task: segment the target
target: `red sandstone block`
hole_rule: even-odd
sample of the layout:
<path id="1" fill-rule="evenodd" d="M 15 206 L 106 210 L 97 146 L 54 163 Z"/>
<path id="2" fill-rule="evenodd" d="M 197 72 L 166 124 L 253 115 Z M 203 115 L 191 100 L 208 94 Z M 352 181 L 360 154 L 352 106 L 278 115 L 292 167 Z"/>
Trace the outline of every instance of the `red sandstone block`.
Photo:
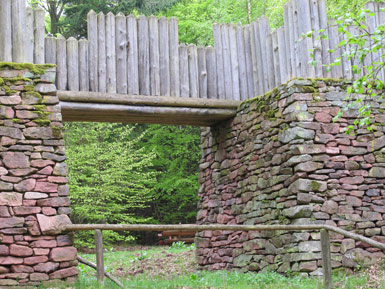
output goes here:
<path id="1" fill-rule="evenodd" d="M 57 241 L 55 240 L 40 240 L 32 242 L 30 246 L 33 248 L 53 248 L 57 247 Z"/>
<path id="2" fill-rule="evenodd" d="M 41 255 L 48 255 L 50 250 L 51 249 L 39 248 L 34 248 L 33 251 L 34 251 L 34 255 L 40 256 Z"/>
<path id="3" fill-rule="evenodd" d="M 26 236 L 23 238 L 27 241 L 31 241 L 44 240 L 53 240 L 56 238 L 53 236 Z"/>
<path id="4" fill-rule="evenodd" d="M 49 216 L 56 215 L 56 209 L 55 209 L 51 207 L 43 207 L 42 209 L 42 213 L 45 215 Z"/>
<path id="5" fill-rule="evenodd" d="M 48 261 L 48 257 L 46 256 L 32 256 L 34 257 L 29 257 L 24 259 L 24 265 L 34 265 L 39 263 L 43 263 Z"/>
<path id="6" fill-rule="evenodd" d="M 45 281 L 49 280 L 49 278 L 48 274 L 42 273 L 33 273 L 31 274 L 30 275 L 30 280 L 33 281 Z"/>
<path id="7" fill-rule="evenodd" d="M 27 207 L 31 207 L 36 206 L 37 201 L 35 200 L 28 200 L 24 199 L 23 202 L 23 206 Z"/>
<path id="8" fill-rule="evenodd" d="M 76 260 L 77 252 L 76 248 L 72 247 L 60 247 L 58 248 L 54 248 L 51 250 L 50 257 L 51 260 L 59 262 L 68 261 Z"/>
<path id="9" fill-rule="evenodd" d="M 33 268 L 29 266 L 21 265 L 11 265 L 11 271 L 15 273 L 30 273 L 34 272 Z"/>
<path id="10" fill-rule="evenodd" d="M 9 247 L 5 245 L 0 245 L 0 256 L 8 256 L 9 254 Z"/>
<path id="11" fill-rule="evenodd" d="M 16 256 L 19 257 L 25 257 L 30 256 L 33 254 L 33 250 L 30 248 L 26 246 L 24 246 L 12 244 L 10 247 L 10 255 Z"/>
<path id="12" fill-rule="evenodd" d="M 18 207 L 14 207 L 13 210 L 15 215 L 30 215 L 37 214 L 41 212 L 41 208 L 39 207 L 29 207 L 22 206 Z"/>
<path id="13" fill-rule="evenodd" d="M 5 235 L 2 237 L 1 243 L 6 244 L 10 244 L 14 243 L 14 239 L 13 236 L 9 236 Z"/>
<path id="14" fill-rule="evenodd" d="M 5 278 L 16 279 L 25 279 L 29 276 L 28 275 L 27 273 L 7 273 L 9 274 L 5 274 Z"/>
<path id="15" fill-rule="evenodd" d="M 56 164 L 53 161 L 49 160 L 36 159 L 31 161 L 31 165 L 32 167 L 43 168 L 47 166 L 51 166 Z"/>
<path id="16" fill-rule="evenodd" d="M 70 246 L 74 245 L 73 244 L 73 243 L 72 239 L 70 235 L 61 235 L 57 236 L 57 243 L 59 247 Z"/>
<path id="17" fill-rule="evenodd" d="M 68 183 L 68 179 L 67 177 L 53 176 L 49 176 L 48 179 L 49 182 L 61 184 L 66 184 Z"/>
<path id="18" fill-rule="evenodd" d="M 48 166 L 44 168 L 38 172 L 39 174 L 46 175 L 51 175 L 53 171 L 53 168 L 50 166 Z"/>
<path id="19" fill-rule="evenodd" d="M 57 184 L 46 182 L 37 182 L 35 187 L 34 191 L 46 193 L 53 193 L 57 192 L 58 186 Z"/>
<path id="20" fill-rule="evenodd" d="M 59 268 L 59 263 L 49 262 L 45 262 L 47 263 L 42 263 L 34 266 L 33 269 L 34 267 L 35 272 L 39 272 L 48 273 L 52 272 Z"/>
<path id="21" fill-rule="evenodd" d="M 65 207 L 70 206 L 70 201 L 68 197 L 53 197 L 55 198 L 51 198 L 40 200 L 36 203 L 40 206 L 55 207 Z"/>
<path id="22" fill-rule="evenodd" d="M 0 274 L 8 273 L 10 271 L 9 268 L 2 266 L 0 266 Z"/>
<path id="23" fill-rule="evenodd" d="M 74 276 L 78 274 L 78 271 L 76 267 L 71 267 L 69 268 L 63 269 L 52 273 L 49 275 L 50 279 L 62 279 L 68 277 Z"/>
<path id="24" fill-rule="evenodd" d="M 0 257 L 0 265 L 5 265 L 22 264 L 23 262 L 23 258 L 20 258 L 9 256 L 5 257 Z"/>

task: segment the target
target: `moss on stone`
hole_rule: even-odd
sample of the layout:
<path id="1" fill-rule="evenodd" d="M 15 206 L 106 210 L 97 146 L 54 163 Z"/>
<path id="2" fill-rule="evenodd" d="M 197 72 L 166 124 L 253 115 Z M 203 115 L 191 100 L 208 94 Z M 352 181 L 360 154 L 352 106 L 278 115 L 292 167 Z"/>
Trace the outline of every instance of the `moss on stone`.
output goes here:
<path id="1" fill-rule="evenodd" d="M 6 82 L 10 82 L 13 83 L 18 81 L 29 82 L 33 82 L 33 80 L 32 79 L 20 76 L 20 77 L 4 78 Z"/>
<path id="2" fill-rule="evenodd" d="M 0 85 L 4 85 L 4 81 L 3 78 L 0 77 Z"/>
<path id="3" fill-rule="evenodd" d="M 13 118 L 12 121 L 14 123 L 19 123 L 21 120 L 17 118 Z"/>
<path id="4" fill-rule="evenodd" d="M 40 64 L 24 63 L 4 62 L 0 62 L 0 69 L 5 68 L 17 70 L 27 70 L 33 74 L 38 75 L 40 75 L 45 74 L 46 70 L 57 66 L 53 64 Z"/>
<path id="5" fill-rule="evenodd" d="M 24 85 L 24 91 L 34 91 L 35 87 L 34 85 Z"/>
<path id="6" fill-rule="evenodd" d="M 59 126 L 55 125 L 54 125 L 50 128 L 52 128 L 52 133 L 54 137 L 59 138 L 62 136 L 62 130 Z"/>
<path id="7" fill-rule="evenodd" d="M 311 184 L 311 188 L 313 192 L 316 192 L 320 190 L 321 186 L 321 185 L 320 183 L 316 181 L 312 181 Z"/>
<path id="8" fill-rule="evenodd" d="M 3 87 L 5 91 L 6 95 L 11 95 L 17 93 L 17 91 L 15 90 L 11 90 L 9 86 L 5 85 Z"/>
<path id="9" fill-rule="evenodd" d="M 48 126 L 51 122 L 48 117 L 50 114 L 50 112 L 46 111 L 46 106 L 44 105 L 33 105 L 36 111 L 35 111 L 38 116 L 38 118 L 33 120 L 34 122 L 40 126 Z M 39 93 L 39 95 L 41 99 L 41 95 Z"/>

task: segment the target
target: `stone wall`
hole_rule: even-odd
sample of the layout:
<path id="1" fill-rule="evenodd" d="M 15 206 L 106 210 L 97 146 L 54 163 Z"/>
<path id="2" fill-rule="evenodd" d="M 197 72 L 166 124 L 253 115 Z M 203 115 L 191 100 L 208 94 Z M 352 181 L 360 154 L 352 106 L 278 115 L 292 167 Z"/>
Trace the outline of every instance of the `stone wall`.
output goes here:
<path id="1" fill-rule="evenodd" d="M 379 102 L 373 102 L 376 124 L 372 133 L 364 129 L 357 130 L 356 135 L 347 135 L 342 132 L 347 125 L 353 124 L 357 111 L 352 109 L 347 112 L 336 123 L 332 120 L 341 107 L 346 107 L 346 84 L 333 80 L 297 80 L 291 81 L 268 94 L 243 103 L 233 120 L 202 131 L 202 156 L 200 178 L 201 187 L 199 195 L 200 199 L 197 223 L 202 224 L 218 223 L 225 224 L 329 224 L 364 235 L 385 243 L 385 116 Z M 245 271 L 276 270 L 280 272 L 300 272 L 305 275 L 322 275 L 319 232 L 258 232 L 202 232 L 196 237 L 198 263 L 204 269 L 228 269 L 235 268 Z M 374 262 L 377 257 L 384 257 L 383 253 L 360 242 L 331 233 L 333 268 L 348 267 L 353 268 L 360 262 Z"/>
<path id="2" fill-rule="evenodd" d="M 28 64 L 0 63 L 0 287 L 6 285 L 37 284 L 43 281 L 55 279 L 66 279 L 70 281 L 77 273 L 77 251 L 72 245 L 72 239 L 70 235 L 58 235 L 58 230 L 62 225 L 71 223 L 68 216 L 71 212 L 68 195 L 66 159 L 62 131 L 61 114 L 54 81 L 55 72 L 52 68 L 45 71 L 48 67 Z"/>

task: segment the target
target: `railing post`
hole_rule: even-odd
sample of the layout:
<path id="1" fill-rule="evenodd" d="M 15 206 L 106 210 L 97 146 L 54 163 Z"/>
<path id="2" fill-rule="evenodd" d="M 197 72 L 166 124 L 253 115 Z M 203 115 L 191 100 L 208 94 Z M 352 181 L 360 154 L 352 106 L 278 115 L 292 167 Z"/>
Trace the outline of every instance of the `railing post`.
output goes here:
<path id="1" fill-rule="evenodd" d="M 333 285 L 332 284 L 332 270 L 331 263 L 330 244 L 329 233 L 326 229 L 321 229 L 321 247 L 322 255 L 323 267 L 324 287 L 326 289 L 331 289 Z"/>
<path id="2" fill-rule="evenodd" d="M 104 266 L 103 247 L 103 243 L 102 234 L 101 230 L 95 230 L 95 236 L 96 254 L 97 274 L 97 280 L 99 284 L 100 285 L 104 285 Z"/>

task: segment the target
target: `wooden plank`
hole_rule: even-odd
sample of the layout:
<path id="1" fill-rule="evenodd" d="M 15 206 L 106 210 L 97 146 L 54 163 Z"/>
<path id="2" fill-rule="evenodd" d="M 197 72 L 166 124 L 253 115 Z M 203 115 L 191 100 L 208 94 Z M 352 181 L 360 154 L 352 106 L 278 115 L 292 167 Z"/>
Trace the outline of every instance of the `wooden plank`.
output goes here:
<path id="1" fill-rule="evenodd" d="M 66 48 L 66 40 L 63 35 L 59 35 L 56 40 L 56 70 L 57 68 L 56 75 L 56 81 L 57 89 L 60 90 L 66 90 L 67 88 L 67 64 L 66 59 L 67 55 Z"/>
<path id="2" fill-rule="evenodd" d="M 216 23 L 213 26 L 214 48 L 215 46 L 216 63 L 217 69 L 216 67 L 217 79 L 218 98 L 224 99 L 225 97 L 225 90 L 224 69 L 223 49 L 222 40 L 221 26 Z"/>
<path id="3" fill-rule="evenodd" d="M 264 75 L 263 64 L 261 48 L 261 38 L 259 30 L 259 22 L 257 21 L 253 23 L 254 28 L 255 46 L 257 66 L 258 82 L 258 90 L 257 95 L 262 95 L 265 93 L 264 82 Z M 263 40 L 265 41 L 264 37 Z"/>
<path id="4" fill-rule="evenodd" d="M 258 23 L 260 42 L 261 59 L 262 59 L 261 63 L 263 68 L 263 81 L 264 93 L 268 92 L 272 87 L 269 86 L 269 78 L 271 77 L 269 73 L 268 62 L 268 53 L 266 45 L 266 40 L 270 32 L 269 22 L 267 18 L 263 16 L 259 19 Z"/>
<path id="5" fill-rule="evenodd" d="M 169 51 L 170 53 L 169 42 L 169 25 L 168 20 L 164 17 L 159 18 L 159 60 L 160 66 L 159 70 L 160 76 L 160 95 L 166 96 L 170 96 L 170 58 Z"/>
<path id="6" fill-rule="evenodd" d="M 29 63 L 33 63 L 34 61 L 34 43 L 35 39 L 34 30 L 34 12 L 32 8 L 33 7 L 27 6 L 26 9 L 26 25 L 25 29 L 26 33 L 25 44 L 25 61 Z M 0 26 L 1 30 L 6 28 L 4 26 Z M 0 6 L 2 5 L 1 3 Z"/>
<path id="7" fill-rule="evenodd" d="M 253 97 L 259 95 L 262 90 L 260 87 L 259 81 L 258 54 L 259 49 L 257 43 L 256 37 L 255 28 L 253 24 L 250 24 L 249 29 L 250 38 L 251 52 L 252 65 L 253 73 L 253 82 L 254 92 Z"/>
<path id="8" fill-rule="evenodd" d="M 284 83 L 289 80 L 289 74 L 288 70 L 289 68 L 290 62 L 286 60 L 290 59 L 290 55 L 286 54 L 289 52 L 286 48 L 286 38 L 288 35 L 284 26 L 277 29 L 277 39 L 279 64 L 277 64 L 279 69 L 280 76 L 280 80 L 278 81 L 278 85 Z"/>
<path id="9" fill-rule="evenodd" d="M 291 70 L 290 78 L 293 78 L 297 76 L 296 52 L 297 38 L 295 28 L 295 24 L 294 15 L 295 17 L 294 5 L 292 1 L 291 1 L 286 4 L 287 5 L 288 13 L 288 19 L 287 24 L 288 22 L 289 35 L 290 49 L 289 53 L 290 57 L 290 72 Z"/>
<path id="10" fill-rule="evenodd" d="M 116 83 L 116 55 L 115 40 L 116 36 L 115 27 L 115 16 L 112 12 L 108 12 L 105 19 L 105 23 L 106 39 L 105 37 L 106 45 L 105 51 L 106 53 L 106 91 L 111 93 L 115 93 L 117 84 Z"/>
<path id="11" fill-rule="evenodd" d="M 292 66 L 292 59 L 291 54 L 293 47 L 294 42 L 293 41 L 291 37 L 291 28 L 292 22 L 290 19 L 290 13 L 289 4 L 285 3 L 283 7 L 284 11 L 284 26 L 285 48 L 285 52 L 286 58 L 285 56 L 286 66 L 286 77 L 284 78 L 281 77 L 283 82 L 287 81 L 293 77 Z M 280 42 L 280 39 L 277 40 Z M 280 47 L 282 47 L 281 44 Z"/>
<path id="12" fill-rule="evenodd" d="M 208 98 L 217 99 L 218 97 L 217 69 L 216 58 L 216 51 L 214 47 L 208 46 L 206 50 L 206 57 L 207 77 L 207 90 Z"/>
<path id="13" fill-rule="evenodd" d="M 34 10 L 34 63 L 37 64 L 43 64 L 45 60 L 45 47 L 44 43 L 45 31 L 45 12 L 42 8 L 38 8 Z"/>
<path id="14" fill-rule="evenodd" d="M 279 86 L 281 83 L 281 69 L 284 69 L 284 67 L 281 67 L 280 64 L 281 63 L 280 59 L 278 41 L 278 33 L 276 29 L 275 31 L 273 31 L 271 35 L 272 41 L 273 62 L 274 80 L 274 87 Z M 284 38 L 283 41 L 284 43 Z"/>
<path id="15" fill-rule="evenodd" d="M 142 15 L 138 17 L 138 40 L 139 70 L 138 68 L 139 74 L 139 90 L 140 94 L 145 95 L 151 95 L 150 82 L 150 67 L 149 34 L 148 19 Z"/>
<path id="16" fill-rule="evenodd" d="M 199 82 L 198 65 L 198 61 L 197 48 L 196 46 L 192 44 L 188 46 L 188 57 L 189 77 L 190 97 L 194 98 L 198 98 L 199 96 Z"/>
<path id="17" fill-rule="evenodd" d="M 104 286 L 104 258 L 103 253 L 104 255 L 103 242 L 102 234 L 101 230 L 97 229 L 96 231 L 95 229 L 95 238 L 96 254 L 97 274 L 97 280 L 99 285 Z"/>
<path id="18" fill-rule="evenodd" d="M 371 34 L 374 34 L 375 30 L 379 26 L 377 16 L 376 10 L 378 10 L 377 5 L 378 4 L 373 2 L 369 2 L 365 4 L 365 9 L 367 9 L 376 14 L 372 16 L 367 14 L 366 19 L 367 26 Z M 375 63 L 380 61 L 381 57 L 381 56 L 380 52 L 373 52 L 367 56 L 368 60 L 367 59 L 366 65 L 373 65 L 374 69 L 376 65 Z M 370 47 L 373 47 L 375 44 L 372 38 L 371 37 L 368 43 L 369 43 Z M 344 66 L 344 77 L 346 77 L 345 74 L 347 71 Z M 345 62 L 342 63 L 345 65 Z"/>
<path id="19" fill-rule="evenodd" d="M 224 77 L 225 99 L 228 99 L 233 100 L 232 76 L 231 61 L 229 33 L 229 29 L 228 25 L 222 24 L 221 27 L 222 44 L 223 58 L 223 67 Z"/>
<path id="20" fill-rule="evenodd" d="M 208 86 L 206 63 L 206 51 L 204 47 L 200 46 L 199 48 L 198 46 L 198 66 L 199 86 L 199 98 L 208 98 L 207 86 Z"/>
<path id="21" fill-rule="evenodd" d="M 338 28 L 336 23 L 331 22 L 331 24 L 329 27 L 329 45 L 330 49 L 335 49 L 333 53 L 331 53 L 330 58 L 331 58 L 331 62 L 333 62 L 339 58 L 341 57 L 341 51 L 338 45 L 339 43 Z M 335 78 L 343 78 L 343 74 L 342 65 L 337 65 L 332 67 L 332 77 Z"/>
<path id="22" fill-rule="evenodd" d="M 54 64 L 56 64 L 56 38 L 54 37 L 50 34 L 49 33 L 45 39 L 45 63 Z"/>
<path id="23" fill-rule="evenodd" d="M 79 89 L 79 63 L 78 61 L 79 57 L 78 50 L 78 42 L 75 38 L 71 37 L 67 40 L 67 62 L 68 84 L 68 89 L 72 91 L 78 91 Z"/>
<path id="24" fill-rule="evenodd" d="M 89 71 L 90 91 L 98 91 L 98 41 L 97 20 L 97 16 L 95 11 L 91 10 L 87 15 L 87 24 L 89 51 Z"/>
<path id="25" fill-rule="evenodd" d="M 97 57 L 98 65 L 98 91 L 101 92 L 106 92 L 107 90 L 107 74 L 106 69 L 107 71 L 106 64 L 106 30 L 105 15 L 101 12 L 97 14 L 97 19 L 98 47 L 98 59 Z"/>
<path id="26" fill-rule="evenodd" d="M 127 66 L 128 91 L 129 94 L 139 94 L 139 82 L 138 59 L 138 44 L 137 19 L 132 15 L 127 16 L 127 37 L 128 43 Z"/>
<path id="27" fill-rule="evenodd" d="M 126 18 L 124 14 L 120 12 L 115 18 L 115 22 L 116 28 L 115 30 L 116 42 L 115 46 L 116 50 L 116 82 L 117 92 L 120 93 L 126 94 L 128 85 L 127 82 L 127 35 Z"/>
<path id="28" fill-rule="evenodd" d="M 293 24 L 293 31 L 294 49 L 295 67 L 295 73 L 294 77 L 300 77 L 301 75 L 301 64 L 302 66 L 301 57 L 301 46 L 299 28 L 298 16 L 298 12 L 297 1 L 292 1 L 291 4 L 292 4 Z"/>
<path id="29" fill-rule="evenodd" d="M 169 20 L 169 46 L 170 52 L 169 50 L 170 60 L 170 96 L 180 96 L 180 92 L 179 57 L 179 49 L 178 26 L 178 22 L 176 18 L 172 17 Z"/>
<path id="30" fill-rule="evenodd" d="M 310 31 L 312 30 L 312 26 L 311 11 L 310 7 L 309 0 L 297 0 L 299 27 L 299 36 L 301 37 L 302 33 L 306 35 Z M 311 59 L 310 56 L 311 51 L 313 51 L 313 41 L 312 37 L 306 37 L 302 39 L 301 64 L 301 70 L 302 76 L 305 76 L 313 78 L 315 77 L 315 70 L 314 66 L 308 64 Z"/>
<path id="31" fill-rule="evenodd" d="M 275 65 L 274 60 L 274 49 L 273 45 L 272 34 L 268 34 L 265 39 L 266 55 L 266 60 L 267 67 L 266 65 L 268 77 L 268 91 L 269 91 L 275 87 L 275 76 L 274 69 Z"/>
<path id="32" fill-rule="evenodd" d="M 229 34 L 230 54 L 231 64 L 232 84 L 233 92 L 232 99 L 235 100 L 240 100 L 240 90 L 239 69 L 238 57 L 237 44 L 237 40 L 236 29 L 233 24 L 228 25 L 229 30 Z"/>
<path id="33" fill-rule="evenodd" d="M 180 65 L 179 69 L 180 73 L 180 96 L 183 97 L 189 97 L 190 93 L 189 76 L 188 53 L 188 49 L 186 45 L 182 44 L 179 48 Z"/>
<path id="34" fill-rule="evenodd" d="M 154 106 L 179 107 L 202 108 L 211 108 L 236 109 L 240 105 L 241 101 L 236 101 L 217 99 L 186 98 L 176 97 L 147 96 L 141 95 L 134 95 L 118 94 L 94 92 L 85 92 L 63 91 L 60 90 L 56 93 L 60 101 L 74 102 L 93 103 L 120 104 L 142 106 Z"/>
<path id="35" fill-rule="evenodd" d="M 83 38 L 79 40 L 79 87 L 80 91 L 89 91 L 89 80 L 88 59 L 88 41 Z"/>
<path id="36" fill-rule="evenodd" d="M 246 68 L 246 57 L 245 44 L 244 31 L 243 27 L 239 24 L 238 23 L 236 27 L 237 47 L 238 60 L 239 68 L 239 82 L 240 100 L 244 100 L 248 99 L 249 94 L 248 89 L 247 66 Z"/>
<path id="37" fill-rule="evenodd" d="M 324 288 L 327 289 L 331 289 L 333 288 L 332 281 L 332 273 L 330 244 L 330 240 L 328 231 L 324 229 L 322 229 L 320 233 L 321 237 L 321 248 L 322 258 L 323 268 Z"/>
<path id="38" fill-rule="evenodd" d="M 248 25 L 243 28 L 244 29 L 244 33 L 245 53 L 246 73 L 247 84 L 248 90 L 247 88 L 248 93 L 247 98 L 251 98 L 254 97 L 254 82 L 253 59 L 252 55 L 253 55 L 251 43 L 250 25 Z"/>
<path id="39" fill-rule="evenodd" d="M 12 17 L 11 25 L 12 29 L 12 61 L 15 62 L 21 63 L 25 62 L 26 58 L 25 49 L 25 43 L 26 35 L 25 31 L 26 21 L 26 0 L 12 0 L 12 11 L 11 9 Z M 10 23 L 5 24 L 10 26 Z"/>
<path id="40" fill-rule="evenodd" d="M 323 67 L 322 68 L 322 76 L 328 78 L 332 77 L 331 76 L 331 71 L 328 71 L 327 67 L 324 65 L 329 65 L 331 60 L 330 57 L 330 53 L 328 52 L 330 48 L 328 39 L 323 39 L 325 38 L 321 37 L 321 43 L 322 49 L 321 54 Z M 319 17 L 320 29 L 325 29 L 325 33 L 324 31 L 323 34 L 329 35 L 328 27 L 328 23 L 326 5 L 326 0 L 318 0 Z"/>
<path id="41" fill-rule="evenodd" d="M 377 3 L 377 13 L 378 25 L 382 25 L 385 24 L 385 3 Z M 382 69 L 380 75 L 380 79 L 383 81 L 385 81 L 385 69 Z M 385 52 L 384 48 L 381 48 L 380 53 L 382 56 Z M 382 60 L 383 62 L 383 57 Z"/>
<path id="42" fill-rule="evenodd" d="M 314 66 L 315 72 L 315 77 L 322 77 L 322 52 L 321 39 L 316 40 L 319 36 L 319 30 L 321 29 L 320 24 L 320 15 L 319 11 L 318 0 L 310 0 L 311 17 L 311 23 L 313 34 L 312 38 L 313 42 L 314 56 L 314 61 L 316 61 L 316 66 Z"/>
<path id="43" fill-rule="evenodd" d="M 10 25 L 12 21 L 11 16 L 12 5 L 11 7 L 12 0 L 0 0 L 0 28 L 1 26 L 0 33 L 0 61 L 8 62 L 12 62 L 12 25 Z"/>
<path id="44" fill-rule="evenodd" d="M 370 33 L 373 28 L 374 28 L 372 23 L 376 21 L 374 20 L 373 22 L 373 17 L 369 16 L 366 12 L 366 23 L 365 23 Z M 364 66 L 368 67 L 372 65 L 373 63 L 373 57 L 372 53 L 369 53 L 364 59 Z M 373 42 L 371 38 L 369 38 L 365 45 L 365 48 L 370 49 L 371 45 L 372 47 Z M 365 4 L 364 8 L 368 9 L 372 8 L 373 5 L 369 2 Z M 364 69 L 364 73 L 366 74 L 368 73 L 368 69 Z"/>
<path id="45" fill-rule="evenodd" d="M 149 16 L 149 33 L 150 67 L 150 75 L 151 91 L 151 95 L 160 95 L 160 76 L 159 71 L 160 73 L 159 66 L 159 36 L 158 19 L 154 16 Z"/>

